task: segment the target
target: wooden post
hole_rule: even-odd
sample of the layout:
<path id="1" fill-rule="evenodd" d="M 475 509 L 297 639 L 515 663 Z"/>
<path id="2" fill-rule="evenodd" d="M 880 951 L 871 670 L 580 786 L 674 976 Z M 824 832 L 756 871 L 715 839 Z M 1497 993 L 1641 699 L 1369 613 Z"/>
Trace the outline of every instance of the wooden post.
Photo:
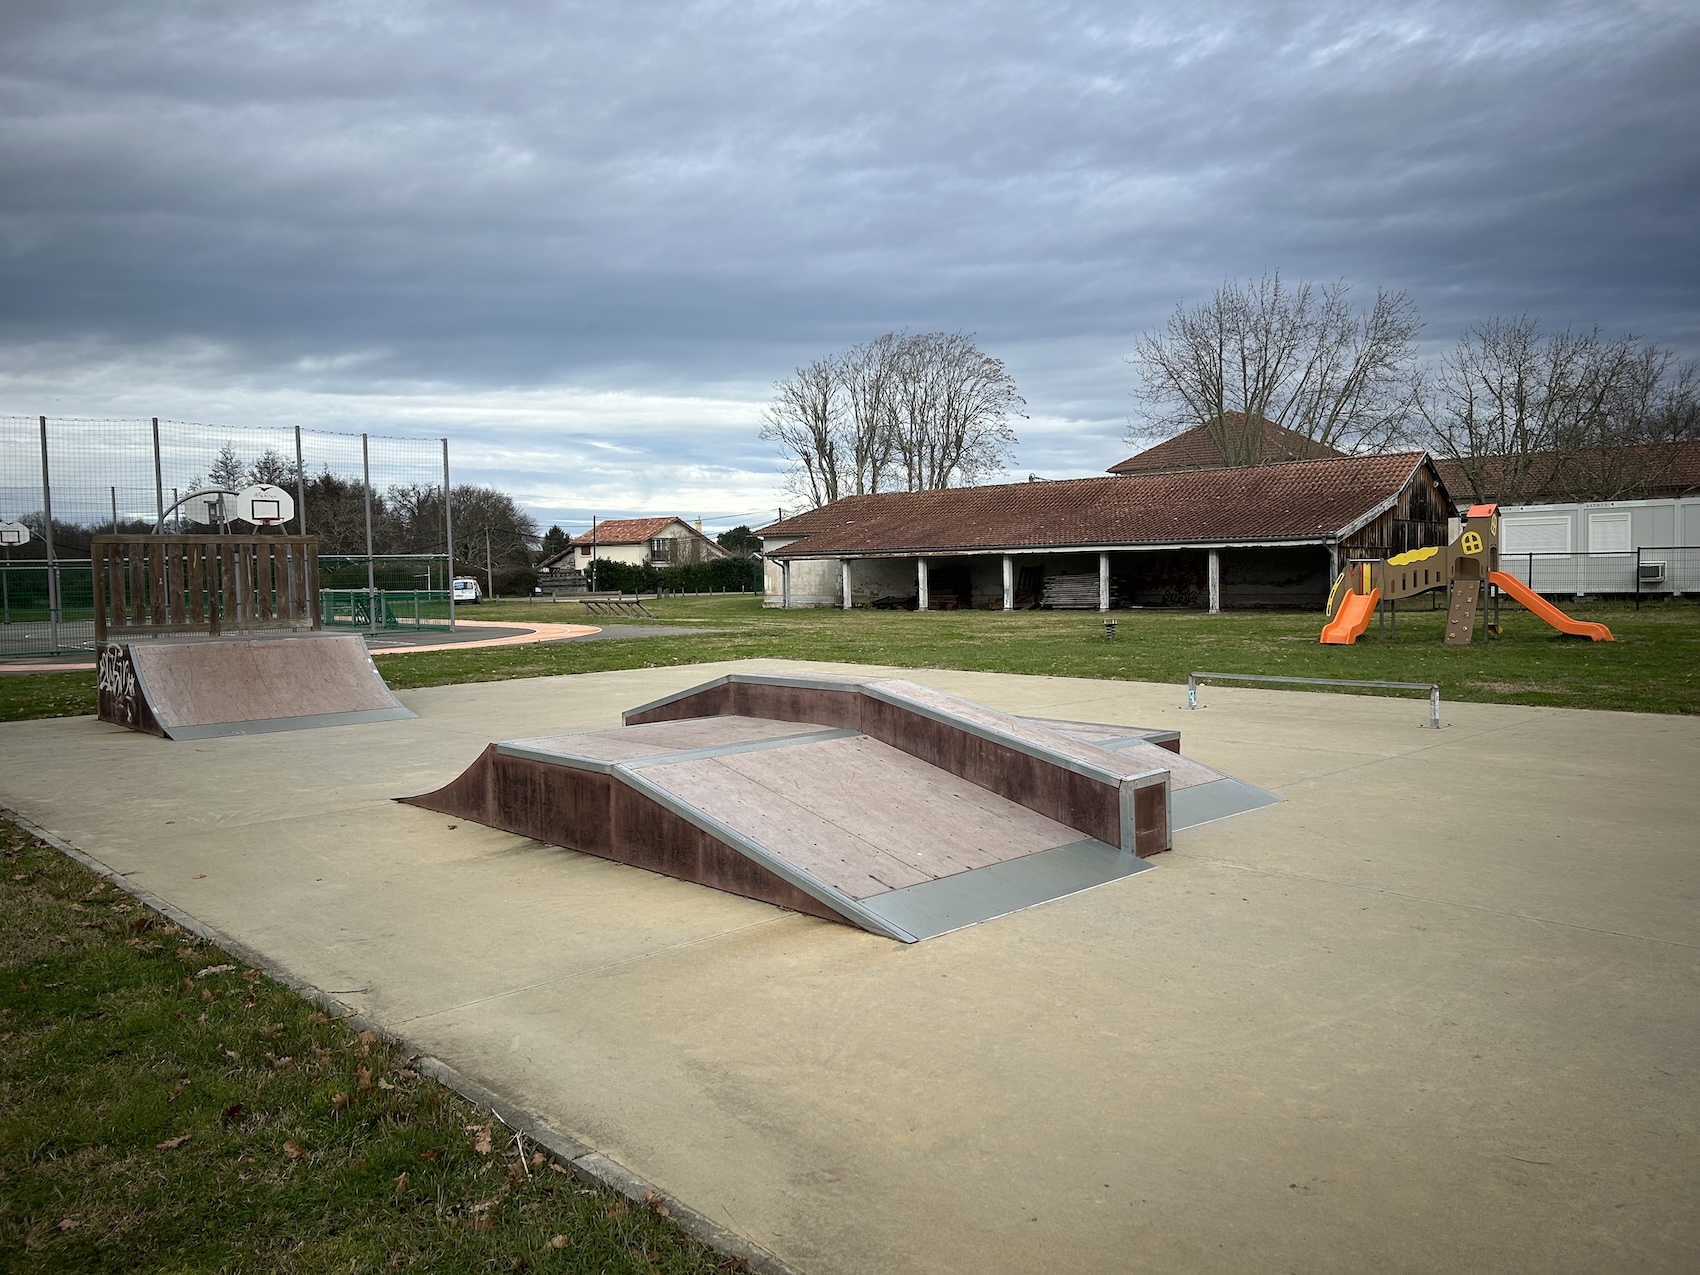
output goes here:
<path id="1" fill-rule="evenodd" d="M 1100 551 L 1099 556 L 1099 602 L 1098 609 L 1102 612 L 1107 612 L 1110 608 L 1110 580 L 1109 555 L 1107 551 Z"/>
<path id="2" fill-rule="evenodd" d="M 851 559 L 841 559 L 842 606 L 844 610 L 849 610 L 853 607 Z"/>
<path id="3" fill-rule="evenodd" d="M 1012 555 L 1006 554 L 1002 556 L 1003 611 L 1012 611 L 1014 607 L 1014 567 Z"/>
<path id="4" fill-rule="evenodd" d="M 929 586 L 929 572 L 927 560 L 921 556 L 917 560 L 918 610 L 925 611 L 930 609 Z"/>
<path id="5" fill-rule="evenodd" d="M 1210 614 L 1218 614 L 1221 608 L 1220 599 L 1220 551 L 1212 548 L 1208 554 L 1208 609 Z"/>

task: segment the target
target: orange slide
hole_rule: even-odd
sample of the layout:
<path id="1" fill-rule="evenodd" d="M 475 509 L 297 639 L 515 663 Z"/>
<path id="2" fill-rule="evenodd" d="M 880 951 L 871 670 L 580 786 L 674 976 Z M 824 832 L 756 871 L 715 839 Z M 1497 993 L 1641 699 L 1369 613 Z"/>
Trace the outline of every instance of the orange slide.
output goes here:
<path id="1" fill-rule="evenodd" d="M 1348 591 L 1342 600 L 1337 614 L 1322 630 L 1320 640 L 1322 644 L 1352 645 L 1366 629 L 1381 597 L 1379 589 L 1363 594 Z"/>
<path id="2" fill-rule="evenodd" d="M 1489 573 L 1489 582 L 1522 605 L 1553 628 L 1565 634 L 1587 637 L 1594 641 L 1614 641 L 1608 626 L 1600 623 L 1575 620 L 1531 590 L 1515 577 L 1499 571 Z M 1328 640 L 1325 630 L 1324 641 Z"/>

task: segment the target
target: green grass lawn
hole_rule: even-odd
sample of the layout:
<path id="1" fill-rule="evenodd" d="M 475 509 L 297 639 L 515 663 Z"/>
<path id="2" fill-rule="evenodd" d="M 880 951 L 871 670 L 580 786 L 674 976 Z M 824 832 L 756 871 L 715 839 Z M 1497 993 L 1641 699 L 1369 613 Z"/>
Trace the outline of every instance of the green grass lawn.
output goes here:
<path id="1" fill-rule="evenodd" d="M 1183 683 L 1191 670 L 1441 683 L 1445 699 L 1679 713 L 1700 713 L 1700 605 L 1686 601 L 1649 602 L 1638 612 L 1628 603 L 1560 601 L 1574 616 L 1608 623 L 1619 640 L 1606 644 L 1561 636 L 1514 604 L 1502 606 L 1503 637 L 1452 649 L 1442 643 L 1444 612 L 1427 608 L 1424 598 L 1399 616 L 1397 637 L 1381 637 L 1375 626 L 1353 647 L 1324 647 L 1317 640 L 1323 617 L 1309 612 L 1243 612 L 1211 616 L 1197 611 L 1127 611 L 1112 613 L 1119 637 L 1107 642 L 1098 612 L 915 612 L 763 609 L 754 595 L 662 599 L 647 604 L 662 623 L 721 630 L 694 635 L 377 656 L 385 677 L 395 688 L 764 657 Z M 85 673 L 0 678 L 0 721 L 93 711 L 92 677 Z M 488 621 L 574 621 L 583 618 L 576 604 L 486 603 L 471 616 Z"/>
<path id="2" fill-rule="evenodd" d="M 490 1272 L 708 1272 L 742 1267 L 681 1234 L 655 1201 L 648 1207 L 579 1181 L 484 1112 L 417 1071 L 403 1051 L 372 1033 L 363 1034 L 153 913 L 72 860 L 0 820 L 0 1148 L 0 1268 L 8 1272 Z"/>

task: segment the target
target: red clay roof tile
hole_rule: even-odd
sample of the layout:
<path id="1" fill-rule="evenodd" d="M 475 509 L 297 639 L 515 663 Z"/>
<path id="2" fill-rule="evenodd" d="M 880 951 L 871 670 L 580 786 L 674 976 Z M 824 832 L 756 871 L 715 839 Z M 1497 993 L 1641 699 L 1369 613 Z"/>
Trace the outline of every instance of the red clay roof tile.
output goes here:
<path id="1" fill-rule="evenodd" d="M 798 536 L 801 540 L 768 552 L 767 556 L 802 557 L 1124 545 L 1209 544 L 1319 540 L 1338 535 L 1397 496 L 1426 457 L 1422 451 L 1243 467 L 997 485 L 850 497 L 761 528 L 763 537 Z"/>

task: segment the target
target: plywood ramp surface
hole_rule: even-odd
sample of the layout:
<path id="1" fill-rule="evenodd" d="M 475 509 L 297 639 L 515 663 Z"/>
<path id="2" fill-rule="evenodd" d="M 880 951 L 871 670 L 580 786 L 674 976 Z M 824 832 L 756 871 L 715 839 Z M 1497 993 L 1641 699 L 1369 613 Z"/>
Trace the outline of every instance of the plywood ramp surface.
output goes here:
<path id="1" fill-rule="evenodd" d="M 510 746 L 593 760 L 622 761 L 730 744 L 781 738 L 824 728 L 815 724 L 729 715 L 717 717 L 685 719 L 506 741 Z"/>
<path id="2" fill-rule="evenodd" d="M 1080 833 L 880 742 L 859 736 L 778 749 L 648 767 L 643 773 L 649 781 L 857 899 L 1013 859 L 1080 840 Z"/>
<path id="3" fill-rule="evenodd" d="M 412 716 L 386 688 L 359 636 L 327 635 L 314 637 L 237 639 L 179 642 L 129 642 L 126 646 L 152 713 L 167 733 L 175 736 L 221 726 L 300 719 L 347 719 L 352 715 Z"/>

